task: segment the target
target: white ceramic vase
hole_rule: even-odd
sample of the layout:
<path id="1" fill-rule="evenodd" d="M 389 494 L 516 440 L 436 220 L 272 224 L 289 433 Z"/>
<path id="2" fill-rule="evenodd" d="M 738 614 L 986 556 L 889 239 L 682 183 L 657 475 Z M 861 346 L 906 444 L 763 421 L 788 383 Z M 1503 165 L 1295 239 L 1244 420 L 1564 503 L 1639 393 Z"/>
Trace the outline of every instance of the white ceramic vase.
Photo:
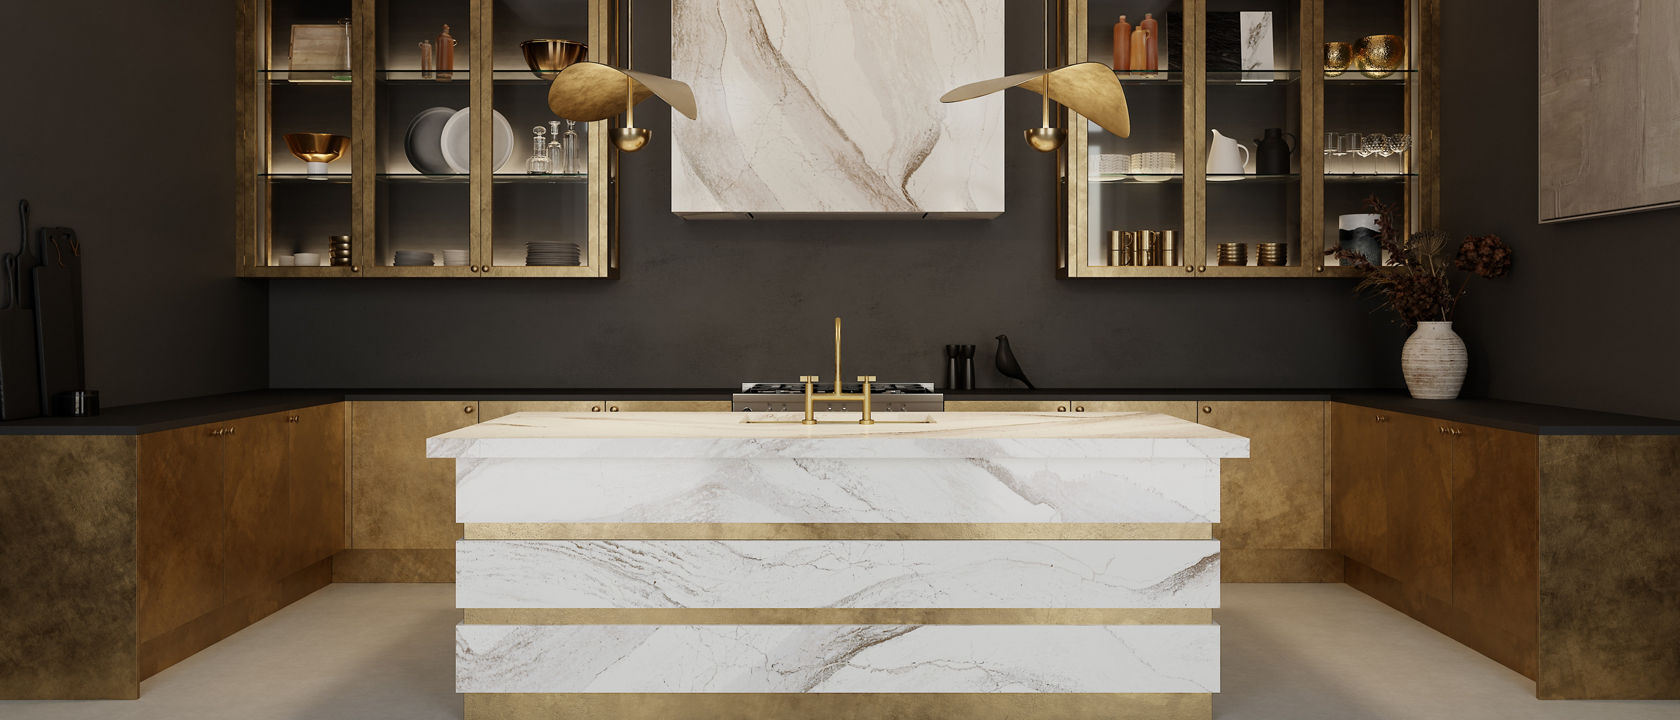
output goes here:
<path id="1" fill-rule="evenodd" d="M 1462 339 L 1454 332 L 1450 321 L 1418 322 L 1418 327 L 1405 343 L 1402 353 L 1402 370 L 1412 398 L 1421 399 L 1453 399 L 1458 396 L 1467 372 L 1468 362 L 1467 349 Z"/>

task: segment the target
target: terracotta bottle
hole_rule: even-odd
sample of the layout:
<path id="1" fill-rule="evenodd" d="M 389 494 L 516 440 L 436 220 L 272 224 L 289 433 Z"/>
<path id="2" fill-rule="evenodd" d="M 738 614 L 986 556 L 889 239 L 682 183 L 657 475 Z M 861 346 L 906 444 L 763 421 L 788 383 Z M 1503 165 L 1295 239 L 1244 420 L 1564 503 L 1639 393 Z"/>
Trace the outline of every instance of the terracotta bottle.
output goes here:
<path id="1" fill-rule="evenodd" d="M 438 37 L 436 45 L 436 79 L 440 81 L 447 81 L 453 79 L 454 59 L 454 53 L 456 42 L 450 32 L 450 26 L 446 24 Z"/>
<path id="2" fill-rule="evenodd" d="M 1134 28 L 1130 42 L 1130 69 L 1134 71 L 1146 70 L 1147 64 L 1145 54 L 1149 40 L 1149 36 L 1141 25 Z"/>
<path id="3" fill-rule="evenodd" d="M 1125 71 L 1131 68 L 1129 64 L 1131 55 L 1130 46 L 1132 27 L 1127 21 L 1125 15 L 1121 15 L 1113 29 L 1113 68 L 1117 71 Z"/>
<path id="4" fill-rule="evenodd" d="M 1140 69 L 1151 71 L 1158 71 L 1158 35 L 1158 22 L 1152 17 L 1152 13 L 1146 13 L 1145 18 L 1137 25 L 1147 33 L 1147 39 L 1145 53 L 1145 67 Z"/>

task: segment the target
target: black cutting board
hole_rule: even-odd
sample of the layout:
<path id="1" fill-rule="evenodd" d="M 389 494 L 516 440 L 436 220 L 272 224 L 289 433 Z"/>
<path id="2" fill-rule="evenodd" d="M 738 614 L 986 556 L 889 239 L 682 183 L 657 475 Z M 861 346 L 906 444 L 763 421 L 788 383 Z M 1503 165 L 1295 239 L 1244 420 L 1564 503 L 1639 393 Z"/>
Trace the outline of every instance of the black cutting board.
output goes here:
<path id="1" fill-rule="evenodd" d="M 0 420 L 12 420 L 35 417 L 41 414 L 35 322 L 33 312 L 23 308 L 16 294 L 20 291 L 16 278 L 0 271 L 0 312 Z"/>
<path id="2" fill-rule="evenodd" d="M 43 409 L 52 407 L 51 398 L 60 393 L 84 389 L 80 284 L 80 251 L 74 231 L 67 228 L 41 228 L 38 258 L 42 264 L 34 270 L 35 313 L 40 379 L 40 396 Z"/>

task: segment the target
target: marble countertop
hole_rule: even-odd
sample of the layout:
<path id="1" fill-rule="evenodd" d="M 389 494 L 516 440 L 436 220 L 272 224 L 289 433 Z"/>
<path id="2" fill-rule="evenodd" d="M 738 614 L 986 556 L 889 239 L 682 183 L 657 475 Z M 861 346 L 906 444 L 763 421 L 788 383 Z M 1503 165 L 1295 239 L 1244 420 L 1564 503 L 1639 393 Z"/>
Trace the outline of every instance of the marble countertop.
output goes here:
<path id="1" fill-rule="evenodd" d="M 1162 415 L 1139 413 L 875 413 L 876 425 L 858 425 L 855 413 L 818 413 L 819 425 L 803 426 L 797 413 L 517 413 L 428 439 L 428 456 L 442 458 L 743 458 L 766 457 L 835 458 L 978 458 L 1003 457 L 1189 458 L 1198 459 L 1248 457 L 1248 439 L 1205 426 Z"/>

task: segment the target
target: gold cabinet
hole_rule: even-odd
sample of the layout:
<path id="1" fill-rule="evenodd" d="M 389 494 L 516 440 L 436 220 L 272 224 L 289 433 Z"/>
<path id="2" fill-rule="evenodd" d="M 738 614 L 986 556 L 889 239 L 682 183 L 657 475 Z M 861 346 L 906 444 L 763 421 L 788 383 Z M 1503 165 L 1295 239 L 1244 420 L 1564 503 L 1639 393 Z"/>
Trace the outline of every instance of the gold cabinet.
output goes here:
<path id="1" fill-rule="evenodd" d="M 602 401 L 580 400 L 569 400 L 567 401 L 483 401 L 479 403 L 482 416 L 480 420 L 490 420 L 521 412 L 604 412 L 606 403 Z"/>
<path id="2" fill-rule="evenodd" d="M 534 127 L 558 119 L 546 108 L 547 81 L 533 74 L 523 60 L 520 42 L 541 37 L 586 42 L 589 61 L 616 63 L 612 0 L 587 0 L 539 8 L 496 0 L 237 0 L 236 56 L 237 178 L 242 187 L 236 201 L 237 275 L 249 277 L 609 277 L 616 274 L 616 151 L 606 140 L 614 120 L 560 126 L 575 134 L 579 166 L 560 173 L 527 173 Z M 317 176 L 287 149 L 286 134 L 318 132 L 350 138 L 348 151 Z M 292 67 L 300 30 L 344 57 L 340 68 L 299 71 Z M 576 242 L 580 253 L 577 265 L 526 265 L 526 242 Z M 427 51 L 441 59 L 445 24 L 453 39 L 451 72 L 422 58 Z M 350 235 L 350 257 L 341 264 L 332 263 L 330 237 Z M 432 264 L 396 264 L 397 252 L 432 253 Z M 317 255 L 312 266 L 282 265 L 299 252 Z M 460 142 L 431 143 L 446 134 Z"/>
<path id="3" fill-rule="evenodd" d="M 1334 402 L 1331 407 L 1332 546 L 1349 559 L 1373 568 L 1386 564 L 1384 543 L 1388 533 L 1384 482 L 1387 447 L 1386 423 L 1391 421 L 1390 413 Z"/>
<path id="4" fill-rule="evenodd" d="M 351 475 L 348 548 L 334 557 L 335 582 L 452 581 L 454 542 L 461 537 L 461 526 L 455 522 L 455 468 L 452 460 L 426 458 L 426 439 L 474 424 L 479 421 L 479 401 L 357 401 L 350 403 L 350 431 Z"/>
<path id="5" fill-rule="evenodd" d="M 330 578 L 329 559 L 341 544 L 343 522 L 343 443 L 342 404 L 331 404 L 143 435 L 138 442 L 138 663 L 141 678 L 150 676 L 327 584 Z"/>
<path id="6" fill-rule="evenodd" d="M 1119 68 L 1113 49 L 1116 16 L 1128 14 L 1134 26 L 1150 10 L 1159 24 L 1161 54 L 1154 72 L 1116 69 L 1133 118 L 1130 138 L 1115 137 L 1071 110 L 1060 113 L 1068 135 L 1059 157 L 1058 267 L 1066 277 L 1346 277 L 1357 271 L 1327 260 L 1323 251 L 1339 244 L 1338 216 L 1365 213 L 1364 198 L 1375 194 L 1400 208 L 1405 230 L 1435 226 L 1438 214 L 1438 0 L 1291 0 L 1257 7 L 1212 0 L 1149 3 L 1073 0 L 1060 7 L 1061 63 L 1096 62 Z M 1365 34 L 1401 35 L 1406 45 L 1405 62 L 1391 73 L 1325 72 L 1323 42 L 1355 42 Z M 1270 62 L 1238 68 L 1236 57 L 1218 55 L 1210 33 L 1225 33 L 1236 46 L 1237 11 L 1269 10 L 1274 52 Z M 1272 129 L 1284 143 L 1293 135 L 1286 166 L 1262 169 L 1254 158 L 1244 156 L 1242 172 L 1209 161 L 1217 131 L 1256 155 L 1260 136 Z M 1149 230 L 1177 233 L 1177 257 L 1114 257 L 1114 233 Z M 1247 259 L 1239 264 L 1221 264 L 1218 248 L 1223 243 L 1244 243 Z M 1278 243 L 1286 250 L 1281 263 L 1260 265 L 1260 243 Z M 1349 132 L 1374 142 L 1345 144 Z"/>

